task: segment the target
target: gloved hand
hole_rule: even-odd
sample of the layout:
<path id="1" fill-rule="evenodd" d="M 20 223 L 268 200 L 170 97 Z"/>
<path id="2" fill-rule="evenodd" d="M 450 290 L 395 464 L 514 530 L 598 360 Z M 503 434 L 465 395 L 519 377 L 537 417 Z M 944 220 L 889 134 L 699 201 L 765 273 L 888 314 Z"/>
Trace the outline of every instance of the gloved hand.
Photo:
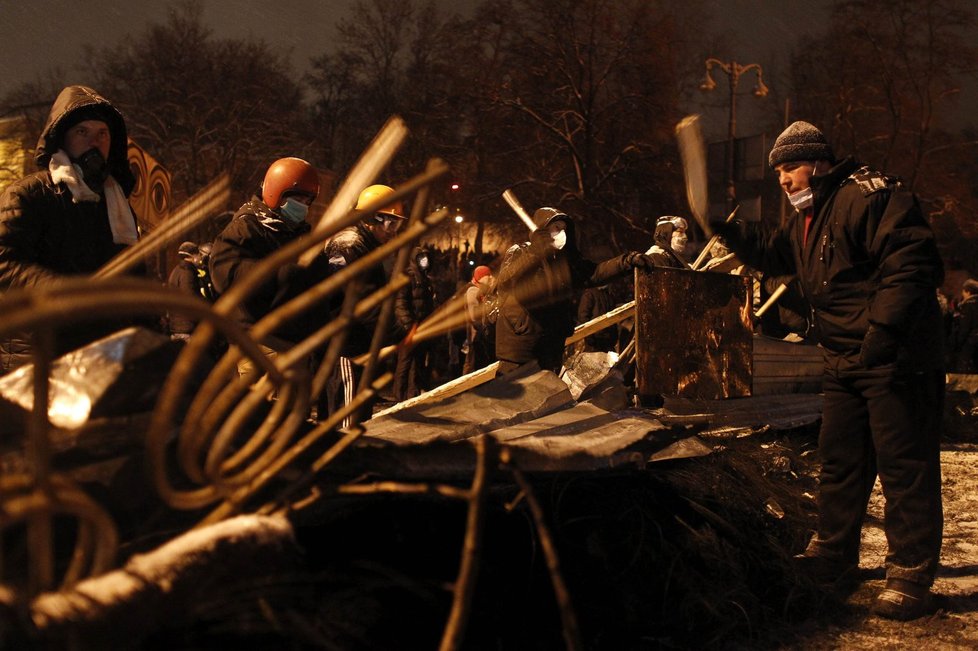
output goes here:
<path id="1" fill-rule="evenodd" d="M 895 334 L 885 328 L 871 324 L 864 338 L 860 349 L 859 358 L 860 364 L 868 369 L 895 362 L 897 357 L 899 342 Z"/>
<path id="2" fill-rule="evenodd" d="M 537 256 L 541 257 L 547 255 L 553 248 L 553 238 L 547 229 L 536 229 L 530 236 L 530 252 Z"/>
<path id="3" fill-rule="evenodd" d="M 732 239 L 737 241 L 741 232 L 741 222 L 735 219 L 729 222 L 725 221 L 710 221 L 710 227 L 714 234 L 718 235 L 728 242 Z"/>
<path id="4" fill-rule="evenodd" d="M 632 252 L 628 254 L 627 253 L 626 262 L 631 268 L 638 268 L 648 270 L 652 270 L 655 266 L 654 262 L 652 257 L 643 253 L 637 252 Z"/>

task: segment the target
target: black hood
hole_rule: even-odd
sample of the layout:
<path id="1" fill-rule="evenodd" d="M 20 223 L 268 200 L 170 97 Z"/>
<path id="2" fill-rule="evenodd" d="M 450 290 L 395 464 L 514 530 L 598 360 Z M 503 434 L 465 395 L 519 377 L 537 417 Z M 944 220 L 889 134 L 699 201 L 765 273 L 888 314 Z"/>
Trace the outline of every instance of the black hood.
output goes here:
<path id="1" fill-rule="evenodd" d="M 569 254 L 575 255 L 579 253 L 577 244 L 576 229 L 575 223 L 571 217 L 565 213 L 555 208 L 547 207 L 543 207 L 536 210 L 533 215 L 532 220 L 537 226 L 537 230 L 545 229 L 555 222 L 560 221 L 564 223 L 567 236 L 567 242 L 563 250 Z"/>
<path id="2" fill-rule="evenodd" d="M 92 89 L 85 86 L 75 85 L 63 89 L 54 102 L 37 144 L 35 155 L 35 161 L 39 169 L 46 170 L 52 155 L 62 148 L 65 129 L 75 123 L 73 113 L 85 112 L 85 119 L 100 119 L 108 125 L 111 138 L 109 154 L 107 163 L 111 174 L 121 186 L 127 197 L 135 185 L 135 178 L 130 168 L 128 157 L 128 136 L 123 116 L 111 103 Z"/>

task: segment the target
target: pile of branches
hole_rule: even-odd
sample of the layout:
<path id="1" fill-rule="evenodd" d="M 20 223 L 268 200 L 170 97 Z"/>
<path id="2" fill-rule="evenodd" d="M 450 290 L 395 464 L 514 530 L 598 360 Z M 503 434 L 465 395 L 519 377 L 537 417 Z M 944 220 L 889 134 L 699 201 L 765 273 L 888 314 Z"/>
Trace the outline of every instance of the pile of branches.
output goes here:
<path id="1" fill-rule="evenodd" d="M 804 548 L 813 523 L 814 461 L 812 437 L 765 439 L 755 437 L 726 441 L 716 455 L 656 464 L 644 471 L 537 476 L 530 481 L 548 521 L 584 649 L 754 647 L 772 645 L 780 630 L 831 604 L 831 598 L 794 571 L 789 557 Z M 465 504 L 431 495 L 378 494 L 320 501 L 314 513 L 293 513 L 297 541 L 303 552 L 303 569 L 248 577 L 217 601 L 201 595 L 193 616 L 195 625 L 157 633 L 146 648 L 216 648 L 247 640 L 249 648 L 329 648 L 352 649 L 437 648 L 450 609 L 465 529 Z M 461 648 L 569 648 L 545 553 L 523 491 L 517 485 L 498 483 L 491 488 L 471 616 Z"/>

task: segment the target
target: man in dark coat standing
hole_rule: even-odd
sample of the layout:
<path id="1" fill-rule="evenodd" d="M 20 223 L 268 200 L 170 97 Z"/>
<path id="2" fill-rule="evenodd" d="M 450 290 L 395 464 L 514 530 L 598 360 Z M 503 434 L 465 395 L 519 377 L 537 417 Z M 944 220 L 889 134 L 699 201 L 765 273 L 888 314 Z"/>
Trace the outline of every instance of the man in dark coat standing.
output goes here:
<path id="1" fill-rule="evenodd" d="M 410 282 L 398 291 L 395 300 L 394 312 L 397 323 L 404 332 L 410 332 L 434 311 L 434 292 L 429 273 L 430 258 L 427 251 L 415 246 L 405 270 Z M 409 347 L 402 347 L 398 351 L 394 380 L 394 392 L 397 400 L 402 401 L 416 396 L 428 388 L 428 367 L 426 361 L 430 346 L 428 341 Z"/>
<path id="2" fill-rule="evenodd" d="M 796 212 L 771 236 L 743 232 L 741 224 L 715 225 L 744 263 L 773 275 L 797 275 L 811 309 L 811 320 L 825 357 L 823 418 L 819 439 L 821 463 L 817 531 L 798 562 L 805 572 L 829 581 L 849 574 L 858 564 L 861 526 L 878 472 L 886 500 L 884 522 L 887 539 L 886 585 L 872 608 L 877 615 L 903 620 L 916 618 L 929 611 L 929 590 L 938 566 L 943 524 L 940 464 L 940 436 L 944 387 L 941 315 L 935 294 L 943 279 L 943 268 L 932 232 L 914 196 L 893 179 L 847 158 L 838 162 L 821 131 L 807 122 L 794 122 L 777 139 L 768 159 Z"/>
<path id="3" fill-rule="evenodd" d="M 599 286 L 638 267 L 650 269 L 654 266 L 649 256 L 636 252 L 619 255 L 598 264 L 583 257 L 578 248 L 574 221 L 569 215 L 551 207 L 543 207 L 534 212 L 533 220 L 537 227 L 531 235 L 530 241 L 512 246 L 504 255 L 497 282 L 499 313 L 496 324 L 496 356 L 500 363 L 499 372 L 504 373 L 535 359 L 542 368 L 558 373 L 562 365 L 565 340 L 574 330 L 580 292 L 587 287 Z"/>
<path id="4" fill-rule="evenodd" d="M 63 277 L 91 275 L 124 249 L 138 241 L 137 222 L 127 198 L 135 185 L 135 178 L 129 166 L 127 132 L 123 116 L 110 102 L 89 87 L 75 85 L 64 88 L 54 102 L 37 144 L 35 162 L 40 170 L 11 184 L 0 198 L 0 292 L 20 288 L 40 288 L 57 284 Z M 57 333 L 56 352 L 61 353 L 81 346 L 107 334 L 122 325 L 103 324 L 78 324 Z M 7 372 L 30 361 L 32 345 L 30 333 L 20 333 L 0 340 L 0 372 Z"/>
<path id="5" fill-rule="evenodd" d="M 956 307 L 951 326 L 951 346 L 953 371 L 960 373 L 975 373 L 978 369 L 978 280 L 969 279 L 964 282 L 961 293 L 962 299 Z"/>

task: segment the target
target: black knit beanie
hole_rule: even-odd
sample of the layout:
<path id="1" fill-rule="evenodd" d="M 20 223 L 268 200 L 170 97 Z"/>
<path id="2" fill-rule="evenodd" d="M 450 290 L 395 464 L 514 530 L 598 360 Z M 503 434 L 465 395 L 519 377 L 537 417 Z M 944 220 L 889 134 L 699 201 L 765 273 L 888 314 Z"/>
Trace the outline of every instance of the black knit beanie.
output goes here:
<path id="1" fill-rule="evenodd" d="M 786 162 L 827 160 L 831 162 L 835 162 L 834 154 L 823 133 L 812 124 L 802 121 L 796 121 L 787 127 L 776 139 L 769 156 L 769 164 L 771 168 Z"/>

